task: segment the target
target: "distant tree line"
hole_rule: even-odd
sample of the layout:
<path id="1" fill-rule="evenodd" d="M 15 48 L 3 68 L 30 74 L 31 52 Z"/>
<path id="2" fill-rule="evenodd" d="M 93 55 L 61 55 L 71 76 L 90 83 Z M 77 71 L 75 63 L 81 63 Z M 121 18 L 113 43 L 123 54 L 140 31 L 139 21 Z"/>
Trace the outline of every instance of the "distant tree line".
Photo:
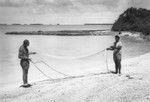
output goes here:
<path id="1" fill-rule="evenodd" d="M 118 21 L 117 19 L 113 25 L 112 30 L 113 31 L 132 31 L 141 32 L 145 35 L 150 35 L 150 10 L 145 9 L 141 8 L 136 8 L 130 7 L 132 8 L 129 8 L 123 13 L 119 16 Z"/>

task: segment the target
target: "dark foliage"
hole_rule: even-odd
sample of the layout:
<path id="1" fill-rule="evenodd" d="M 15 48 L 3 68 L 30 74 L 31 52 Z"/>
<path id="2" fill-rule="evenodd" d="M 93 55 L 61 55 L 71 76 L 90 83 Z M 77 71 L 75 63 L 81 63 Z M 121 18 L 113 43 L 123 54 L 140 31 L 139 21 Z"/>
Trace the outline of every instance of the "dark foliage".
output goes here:
<path id="1" fill-rule="evenodd" d="M 132 8 L 128 8 L 125 12 L 120 15 L 117 21 L 113 24 L 112 31 L 132 31 L 141 32 L 145 35 L 150 35 L 150 10 L 145 9 L 141 8 L 137 9 L 137 8 L 130 7 Z"/>

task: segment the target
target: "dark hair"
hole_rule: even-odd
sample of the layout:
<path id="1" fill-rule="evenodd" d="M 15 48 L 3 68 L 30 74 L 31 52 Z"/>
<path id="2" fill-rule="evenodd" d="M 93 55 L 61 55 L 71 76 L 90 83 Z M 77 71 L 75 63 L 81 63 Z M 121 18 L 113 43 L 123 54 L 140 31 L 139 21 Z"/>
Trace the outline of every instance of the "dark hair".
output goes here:
<path id="1" fill-rule="evenodd" d="M 119 34 L 121 34 L 121 31 L 119 31 Z"/>
<path id="2" fill-rule="evenodd" d="M 29 40 L 25 39 L 23 42 L 24 46 L 25 45 L 29 44 Z"/>
<path id="3" fill-rule="evenodd" d="M 119 39 L 121 38 L 117 35 L 114 37 Z"/>

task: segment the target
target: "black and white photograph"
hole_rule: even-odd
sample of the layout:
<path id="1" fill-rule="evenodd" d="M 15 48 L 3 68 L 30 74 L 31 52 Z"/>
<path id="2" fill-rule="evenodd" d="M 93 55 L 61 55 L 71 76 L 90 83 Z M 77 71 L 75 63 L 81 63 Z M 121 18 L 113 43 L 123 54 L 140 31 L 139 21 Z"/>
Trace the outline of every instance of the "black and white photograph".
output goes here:
<path id="1" fill-rule="evenodd" d="M 0 102 L 150 102 L 150 0 L 0 0 Z"/>

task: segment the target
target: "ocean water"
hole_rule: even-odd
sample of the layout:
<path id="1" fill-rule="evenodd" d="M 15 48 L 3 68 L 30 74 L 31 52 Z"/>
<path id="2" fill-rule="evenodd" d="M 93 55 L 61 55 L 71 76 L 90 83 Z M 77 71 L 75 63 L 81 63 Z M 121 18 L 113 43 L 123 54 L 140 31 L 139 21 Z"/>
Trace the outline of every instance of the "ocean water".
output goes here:
<path id="1" fill-rule="evenodd" d="M 79 75 L 95 73 L 100 72 L 105 72 L 107 71 L 106 66 L 106 59 L 105 52 L 100 53 L 96 54 L 95 53 L 104 49 L 113 44 L 114 40 L 114 36 L 58 36 L 53 36 L 31 35 L 5 35 L 4 33 L 8 32 L 9 31 L 22 31 L 55 30 L 88 30 L 109 29 L 112 27 L 110 26 L 93 25 L 89 26 L 78 25 L 53 26 L 20 26 L 16 25 L 18 26 L 0 26 L 0 56 L 1 54 L 0 61 L 0 87 L 4 87 L 14 85 L 18 85 L 18 86 L 22 84 L 22 70 L 20 66 L 20 61 L 18 58 L 18 50 L 19 48 L 22 44 L 24 39 L 28 39 L 30 42 L 29 50 L 31 51 L 35 51 L 38 53 L 35 55 L 31 55 L 30 57 L 36 64 L 40 69 L 50 77 L 54 79 L 67 77 L 57 73 L 51 69 L 43 63 L 40 61 L 43 61 L 50 65 L 53 68 L 57 70 L 70 76 L 75 76 Z M 139 55 L 141 55 L 150 51 L 148 47 L 150 44 L 149 42 L 142 41 L 138 41 L 131 39 L 122 38 L 123 42 L 123 59 L 126 58 L 133 57 Z M 29 82 L 33 82 L 42 80 L 47 79 L 44 75 L 39 72 L 35 67 L 34 64 L 30 63 L 29 76 Z M 108 62 L 110 66 L 112 63 L 112 52 L 108 52 Z M 88 56 L 88 55 L 92 55 L 93 56 Z M 140 49 L 144 48 L 144 50 Z"/>
<path id="2" fill-rule="evenodd" d="M 111 25 L 0 25 L 0 31 L 4 33 L 13 31 L 53 31 L 68 30 L 102 30 L 109 29 L 113 26 Z"/>

